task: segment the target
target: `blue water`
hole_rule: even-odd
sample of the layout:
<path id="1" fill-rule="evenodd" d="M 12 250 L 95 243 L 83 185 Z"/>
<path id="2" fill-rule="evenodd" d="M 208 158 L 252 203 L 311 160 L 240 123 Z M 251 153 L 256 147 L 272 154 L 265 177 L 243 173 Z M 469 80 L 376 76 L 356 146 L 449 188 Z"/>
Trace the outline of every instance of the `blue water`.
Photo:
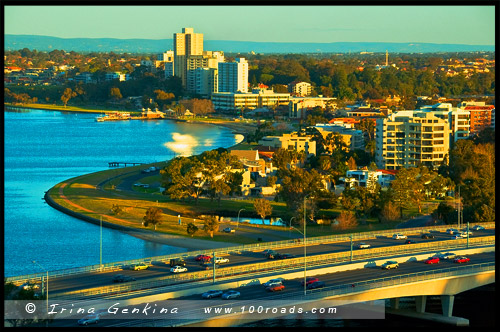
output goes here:
<path id="1" fill-rule="evenodd" d="M 210 125 L 180 123 L 168 120 L 140 121 L 95 122 L 96 114 L 32 110 L 27 110 L 20 112 L 4 111 L 4 276 L 12 276 L 98 264 L 100 259 L 100 227 L 66 215 L 48 206 L 43 199 L 44 192 L 56 184 L 72 177 L 108 169 L 108 162 L 115 161 L 147 163 L 171 159 L 176 155 L 187 155 L 196 154 L 219 147 L 230 147 L 242 139 L 241 135 L 235 135 L 230 130 Z M 153 243 L 130 236 L 120 231 L 104 228 L 102 233 L 103 239 L 103 263 L 183 252 L 187 249 Z M 34 264 L 34 260 L 44 268 Z"/>

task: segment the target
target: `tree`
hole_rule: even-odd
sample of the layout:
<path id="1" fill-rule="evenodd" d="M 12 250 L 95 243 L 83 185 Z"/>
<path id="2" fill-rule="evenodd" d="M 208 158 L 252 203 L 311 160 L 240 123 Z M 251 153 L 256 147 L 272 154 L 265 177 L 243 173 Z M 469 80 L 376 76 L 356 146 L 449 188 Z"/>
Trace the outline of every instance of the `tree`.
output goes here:
<path id="1" fill-rule="evenodd" d="M 115 87 L 112 87 L 110 90 L 109 96 L 114 100 L 118 100 L 123 98 L 119 88 Z"/>
<path id="2" fill-rule="evenodd" d="M 319 173 L 314 169 L 308 171 L 302 168 L 297 168 L 289 170 L 284 170 L 281 177 L 282 181 L 279 193 L 280 198 L 284 200 L 290 212 L 298 214 L 303 210 L 303 201 L 306 196 L 310 198 L 316 197 L 316 198 L 320 197 L 323 189 L 322 179 Z M 310 211 L 313 211 L 311 207 Z"/>
<path id="3" fill-rule="evenodd" d="M 156 231 L 157 225 L 161 224 L 163 212 L 160 208 L 153 207 L 149 207 L 151 208 L 148 208 L 144 217 L 143 218 L 143 227 L 148 227 L 151 223 L 154 227 L 154 231 Z"/>
<path id="4" fill-rule="evenodd" d="M 187 234 L 193 237 L 194 235 L 199 229 L 194 223 L 191 222 L 187 224 L 186 230 Z"/>
<path id="5" fill-rule="evenodd" d="M 352 229 L 357 227 L 358 225 L 356 218 L 354 213 L 350 211 L 342 211 L 338 217 L 336 219 L 338 223 L 334 227 L 340 230 Z"/>
<path id="6" fill-rule="evenodd" d="M 204 228 L 203 228 L 206 233 L 210 235 L 211 238 L 213 238 L 214 232 L 218 230 L 219 224 L 219 222 L 215 216 L 210 215 L 205 217 L 204 220 L 203 224 Z"/>
<path id="7" fill-rule="evenodd" d="M 384 206 L 381 212 L 380 217 L 380 221 L 383 222 L 389 222 L 397 220 L 399 216 L 398 207 L 393 203 L 389 201 Z"/>
<path id="8" fill-rule="evenodd" d="M 159 173 L 162 175 L 163 185 L 166 189 L 163 194 L 169 194 L 171 199 L 182 199 L 194 197 L 196 205 L 198 202 L 198 198 L 202 190 L 203 180 L 201 177 L 202 175 L 203 166 L 199 160 L 195 158 L 181 157 L 177 157 L 170 161 L 169 164 Z"/>
<path id="9" fill-rule="evenodd" d="M 257 198 L 254 202 L 254 208 L 257 213 L 262 219 L 262 223 L 264 224 L 265 217 L 271 215 L 273 209 L 269 201 L 265 199 Z"/>
<path id="10" fill-rule="evenodd" d="M 61 95 L 61 100 L 66 108 L 68 101 L 72 98 L 77 96 L 77 93 L 72 91 L 72 89 L 70 88 L 66 88 L 64 91 L 62 97 Z"/>

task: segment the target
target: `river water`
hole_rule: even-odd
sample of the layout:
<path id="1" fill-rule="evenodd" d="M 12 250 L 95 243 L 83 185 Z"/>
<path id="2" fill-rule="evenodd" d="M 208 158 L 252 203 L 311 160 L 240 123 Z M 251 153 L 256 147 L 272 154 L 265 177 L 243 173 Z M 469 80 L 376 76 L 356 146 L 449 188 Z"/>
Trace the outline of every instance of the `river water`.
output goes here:
<path id="1" fill-rule="evenodd" d="M 221 147 L 229 147 L 239 142 L 244 137 L 233 133 L 228 129 L 206 124 L 190 124 L 168 120 L 95 122 L 96 114 L 35 110 L 4 111 L 4 276 L 12 276 L 98 264 L 100 259 L 100 227 L 66 215 L 48 206 L 43 199 L 44 192 L 56 184 L 72 177 L 108 169 L 108 161 L 149 163 L 167 160 L 177 155 L 190 155 Z M 148 242 L 115 230 L 104 228 L 102 233 L 103 239 L 103 263 L 163 255 L 186 251 L 186 249 Z"/>

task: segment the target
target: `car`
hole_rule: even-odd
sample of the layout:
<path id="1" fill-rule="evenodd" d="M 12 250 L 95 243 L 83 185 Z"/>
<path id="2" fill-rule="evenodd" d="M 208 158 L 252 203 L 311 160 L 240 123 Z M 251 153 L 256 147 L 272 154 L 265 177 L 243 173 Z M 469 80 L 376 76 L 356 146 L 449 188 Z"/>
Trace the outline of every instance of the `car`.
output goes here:
<path id="1" fill-rule="evenodd" d="M 210 290 L 202 294 L 202 298 L 209 299 L 216 297 L 219 297 L 223 295 L 223 291 L 221 290 Z"/>
<path id="2" fill-rule="evenodd" d="M 446 233 L 452 235 L 457 232 L 458 232 L 458 230 L 453 228 L 450 228 L 446 230 Z"/>
<path id="3" fill-rule="evenodd" d="M 463 256 L 459 257 L 457 257 L 452 261 L 455 263 L 466 263 L 470 261 L 471 260 L 467 257 Z"/>
<path id="4" fill-rule="evenodd" d="M 436 255 L 441 259 L 453 259 L 457 256 L 456 255 L 455 253 L 447 252 L 449 253 L 443 253 L 445 254 Z"/>
<path id="5" fill-rule="evenodd" d="M 320 281 L 316 281 L 316 282 L 311 283 L 307 285 L 307 289 L 314 289 L 321 288 L 325 287 L 325 282 Z"/>
<path id="6" fill-rule="evenodd" d="M 478 225 L 476 225 L 471 228 L 471 229 L 475 231 L 484 230 L 485 230 L 485 227 Z"/>
<path id="7" fill-rule="evenodd" d="M 270 250 L 266 253 L 265 254 L 266 258 L 271 259 L 275 259 L 279 255 L 276 251 L 272 250 Z"/>
<path id="8" fill-rule="evenodd" d="M 199 254 L 201 255 L 197 255 L 195 258 L 196 261 L 206 262 L 211 260 L 211 256 L 205 255 L 203 254 Z"/>
<path id="9" fill-rule="evenodd" d="M 465 237 L 460 233 L 454 235 L 453 234 L 452 239 L 462 239 Z"/>
<path id="10" fill-rule="evenodd" d="M 429 233 L 425 233 L 423 234 L 422 234 L 421 238 L 424 239 L 431 239 L 435 238 L 434 235 L 433 235 Z"/>
<path id="11" fill-rule="evenodd" d="M 397 269 L 399 267 L 399 263 L 396 261 L 386 261 L 385 263 L 381 265 L 381 268 L 384 269 Z"/>
<path id="12" fill-rule="evenodd" d="M 295 258 L 295 256 L 291 254 L 286 253 L 284 254 L 277 254 L 277 257 L 276 258 L 280 259 L 284 259 Z"/>
<path id="13" fill-rule="evenodd" d="M 465 236 L 463 237 L 467 237 L 467 235 L 472 236 L 473 234 L 473 232 L 469 230 L 470 231 L 464 230 L 463 230 L 461 234 Z"/>
<path id="14" fill-rule="evenodd" d="M 235 230 L 229 227 L 225 228 L 222 230 L 227 233 L 235 233 Z"/>
<path id="15" fill-rule="evenodd" d="M 188 271 L 186 267 L 179 266 L 175 266 L 170 269 L 170 272 L 175 273 L 179 273 Z"/>
<path id="16" fill-rule="evenodd" d="M 408 240 L 405 241 L 405 244 L 412 244 L 417 243 L 413 240 L 408 239 Z"/>
<path id="17" fill-rule="evenodd" d="M 319 281 L 319 279 L 315 277 L 307 277 L 306 280 L 306 286 L 312 283 Z M 302 279 L 301 284 L 304 285 L 304 280 L 303 281 Z"/>
<path id="18" fill-rule="evenodd" d="M 228 299 L 239 298 L 241 294 L 240 293 L 240 292 L 234 290 L 230 290 L 221 295 L 222 299 Z"/>
<path id="19" fill-rule="evenodd" d="M 270 254 L 274 254 L 278 253 L 274 250 L 272 249 L 267 249 L 262 252 L 263 256 L 268 256 Z"/>
<path id="20" fill-rule="evenodd" d="M 274 278 L 276 279 L 272 279 L 264 283 L 263 284 L 264 287 L 268 287 L 274 284 L 282 284 L 284 282 L 284 278 Z"/>
<path id="21" fill-rule="evenodd" d="M 398 234 L 400 233 L 396 234 L 393 234 L 392 238 L 397 240 L 400 239 L 407 239 L 407 236 L 402 234 Z"/>
<path id="22" fill-rule="evenodd" d="M 215 263 L 218 264 L 220 264 L 229 263 L 229 259 L 220 257 L 216 257 L 215 259 Z"/>
<path id="23" fill-rule="evenodd" d="M 120 274 L 116 274 L 112 279 L 113 282 L 116 283 L 121 283 L 125 282 L 136 281 L 136 279 L 132 277 Z"/>
<path id="24" fill-rule="evenodd" d="M 39 289 L 40 287 L 40 285 L 33 283 L 28 282 L 21 285 L 24 290 L 32 290 Z"/>
<path id="25" fill-rule="evenodd" d="M 96 324 L 98 323 L 100 318 L 99 315 L 95 314 L 91 315 L 88 315 L 79 320 L 78 321 L 78 325 L 85 325 L 85 326 L 89 324 Z"/>
<path id="26" fill-rule="evenodd" d="M 359 249 L 363 249 L 368 248 L 372 247 L 370 246 L 372 245 L 362 242 L 358 244 L 357 247 Z"/>
<path id="27" fill-rule="evenodd" d="M 277 291 L 281 291 L 285 289 L 285 286 L 282 284 L 275 284 L 277 285 L 272 285 L 266 288 L 267 291 L 273 292 Z"/>
<path id="28" fill-rule="evenodd" d="M 145 270 L 149 268 L 149 264 L 148 266 L 147 264 L 143 262 L 144 263 L 140 263 L 132 265 L 132 269 L 135 271 L 141 270 Z"/>
<path id="29" fill-rule="evenodd" d="M 169 267 L 178 266 L 186 266 L 186 262 L 181 258 L 172 258 L 174 259 L 170 259 L 169 265 L 171 266 Z"/>
<path id="30" fill-rule="evenodd" d="M 426 264 L 435 264 L 439 263 L 440 260 L 439 257 L 435 256 L 431 257 L 430 257 L 423 262 Z"/>

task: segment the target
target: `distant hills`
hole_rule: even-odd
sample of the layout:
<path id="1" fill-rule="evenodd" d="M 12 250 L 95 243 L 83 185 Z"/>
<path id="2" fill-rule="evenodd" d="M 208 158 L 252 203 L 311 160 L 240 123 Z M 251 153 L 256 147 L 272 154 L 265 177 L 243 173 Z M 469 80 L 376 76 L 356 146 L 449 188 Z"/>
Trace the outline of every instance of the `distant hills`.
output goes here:
<path id="1" fill-rule="evenodd" d="M 227 53 L 247 53 L 251 52 L 268 54 L 273 53 L 353 53 L 366 52 L 417 53 L 454 52 L 469 52 L 480 51 L 495 52 L 495 45 L 487 45 L 445 44 L 423 43 L 395 43 L 373 42 L 345 42 L 323 43 L 257 42 L 238 41 L 204 40 L 204 49 L 214 51 L 223 51 Z M 4 51 L 27 48 L 31 50 L 44 51 L 60 50 L 80 52 L 105 52 L 126 53 L 155 54 L 174 49 L 172 39 L 126 39 L 104 38 L 62 38 L 46 36 L 28 35 L 13 35 L 5 34 L 4 39 Z"/>

